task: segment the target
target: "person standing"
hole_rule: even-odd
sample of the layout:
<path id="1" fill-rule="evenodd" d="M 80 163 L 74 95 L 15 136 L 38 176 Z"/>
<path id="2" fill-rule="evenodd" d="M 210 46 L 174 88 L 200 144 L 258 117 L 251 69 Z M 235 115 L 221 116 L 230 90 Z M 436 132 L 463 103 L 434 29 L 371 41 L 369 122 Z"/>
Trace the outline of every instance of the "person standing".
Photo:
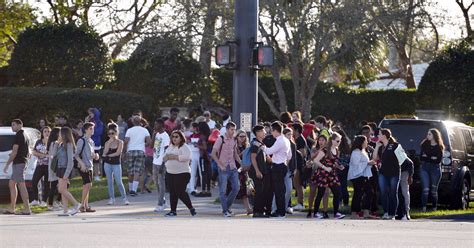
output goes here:
<path id="1" fill-rule="evenodd" d="M 4 168 L 4 174 L 7 174 L 10 164 L 12 164 L 12 173 L 11 177 L 9 181 L 10 197 L 11 202 L 10 206 L 10 210 L 6 210 L 3 214 L 8 214 L 31 215 L 28 192 L 25 183 L 25 175 L 27 167 L 27 162 L 29 155 L 29 143 L 24 133 L 23 126 L 23 122 L 19 119 L 14 119 L 11 125 L 12 131 L 16 133 L 15 138 L 13 144 L 12 151 L 6 164 Z M 17 185 L 20 192 L 24 207 L 23 212 L 15 213 L 17 197 L 18 196 Z"/>
<path id="2" fill-rule="evenodd" d="M 236 140 L 234 139 L 234 135 L 236 127 L 236 123 L 230 122 L 226 126 L 226 132 L 225 136 L 220 136 L 216 141 L 213 147 L 211 155 L 216 162 L 218 167 L 218 171 L 219 189 L 222 211 L 225 217 L 232 217 L 232 212 L 230 208 L 232 205 L 239 191 L 240 187 L 238 172 L 236 165 L 236 161 L 241 164 L 241 160 L 238 155 L 236 147 Z M 228 181 L 230 181 L 232 190 L 227 197 L 226 195 Z"/>
<path id="3" fill-rule="evenodd" d="M 81 212 L 94 212 L 96 211 L 89 206 L 89 194 L 92 187 L 93 165 L 93 161 L 99 159 L 99 154 L 95 152 L 94 142 L 91 137 L 94 135 L 95 126 L 94 123 L 88 122 L 84 124 L 84 136 L 77 141 L 77 148 L 75 152 L 75 157 L 78 162 L 79 173 L 82 178 L 83 183 L 82 200 L 82 205 L 80 209 Z"/>
<path id="4" fill-rule="evenodd" d="M 304 209 L 304 205 L 303 180 L 302 181 L 303 173 L 303 165 L 306 163 L 303 161 L 298 161 L 297 166 L 293 180 L 293 185 L 296 190 L 297 198 L 297 205 L 293 207 L 293 210 L 300 211 Z M 298 122 L 293 124 L 292 129 L 293 127 L 293 134 L 296 146 L 296 150 L 302 155 L 302 160 L 307 157 L 308 149 L 307 143 L 305 139 L 302 134 L 303 126 Z M 298 110 L 292 114 L 294 122 L 301 119 L 301 114 Z"/>
<path id="5" fill-rule="evenodd" d="M 109 199 L 108 205 L 115 205 L 114 178 L 116 183 L 122 198 L 124 205 L 129 205 L 130 203 L 127 198 L 124 186 L 122 181 L 122 177 L 121 156 L 123 149 L 123 141 L 119 139 L 119 128 L 117 124 L 112 123 L 107 126 L 109 139 L 105 144 L 103 153 L 102 157 L 104 161 L 104 169 L 107 179 Z"/>
<path id="6" fill-rule="evenodd" d="M 271 129 L 272 135 L 276 140 L 274 144 L 270 147 L 264 147 L 264 152 L 269 155 L 272 155 L 272 175 L 273 189 L 277 208 L 276 213 L 272 214 L 272 217 L 284 218 L 286 213 L 285 193 L 286 195 L 285 177 L 288 171 L 288 167 L 287 165 L 292 156 L 291 152 L 290 141 L 282 135 L 283 126 L 279 121 L 271 123 Z"/>
<path id="7" fill-rule="evenodd" d="M 236 164 L 238 168 L 240 185 L 240 189 L 238 194 L 236 198 L 238 199 L 242 199 L 244 207 L 247 212 L 247 215 L 252 215 L 253 211 L 250 207 L 249 196 L 248 198 L 247 191 L 247 187 L 246 183 L 248 179 L 248 168 L 244 168 L 241 164 L 237 163 Z M 238 130 L 236 134 L 237 147 L 237 151 L 240 158 L 242 160 L 244 151 L 249 145 L 248 138 L 246 132 L 242 130 Z"/>
<path id="8" fill-rule="evenodd" d="M 91 137 L 94 143 L 94 153 L 99 155 L 102 148 L 102 135 L 104 131 L 104 125 L 102 121 L 101 120 L 101 115 L 100 111 L 96 108 L 90 108 L 88 111 L 89 114 L 86 118 L 85 122 L 90 122 L 94 124 L 94 131 L 92 137 Z M 102 174 L 103 168 L 101 168 L 100 156 L 97 156 L 97 159 L 94 159 L 93 163 L 94 179 L 96 181 L 100 181 L 100 175 Z"/>
<path id="9" fill-rule="evenodd" d="M 53 148 L 56 149 L 57 142 L 59 138 L 61 128 L 55 126 L 51 131 L 48 140 L 47 146 L 48 156 L 49 154 L 48 163 L 48 182 L 50 185 L 50 189 L 48 197 L 48 210 L 53 211 L 62 209 L 61 196 L 58 191 L 58 185 L 59 179 L 53 171 L 51 167 L 51 160 L 54 153 Z M 56 201 L 53 199 L 57 196 Z"/>
<path id="10" fill-rule="evenodd" d="M 429 130 L 426 137 L 421 144 L 421 163 L 420 176 L 422 188 L 422 211 L 426 213 L 426 208 L 429 194 L 431 191 L 431 195 L 433 211 L 437 211 L 438 193 L 438 188 L 441 178 L 441 162 L 444 149 L 444 145 L 441 134 L 438 130 L 433 128 Z"/>
<path id="11" fill-rule="evenodd" d="M 123 141 L 125 138 L 125 136 L 128 126 L 127 122 L 126 122 L 121 114 L 119 114 L 118 116 L 117 114 L 117 119 L 116 123 L 118 127 L 119 136 L 118 138 Z"/>
<path id="12" fill-rule="evenodd" d="M 131 196 L 136 196 L 139 183 L 140 176 L 144 173 L 145 161 L 145 146 L 151 146 L 151 140 L 150 135 L 147 129 L 141 126 L 141 116 L 133 116 L 132 119 L 133 127 L 128 129 L 125 136 L 124 147 L 124 151 L 126 151 L 126 158 L 128 167 L 129 191 Z"/>
<path id="13" fill-rule="evenodd" d="M 156 212 L 160 212 L 164 210 L 166 201 L 165 196 L 166 187 L 165 184 L 165 176 L 166 170 L 165 165 L 163 160 L 165 153 L 166 148 L 170 145 L 170 138 L 168 134 L 164 128 L 164 121 L 161 119 L 156 119 L 154 125 L 154 132 L 153 159 L 153 178 L 157 187 L 158 200 L 157 205 L 154 211 Z"/>
<path id="14" fill-rule="evenodd" d="M 203 116 L 204 116 L 206 120 L 205 120 L 208 125 L 211 131 L 212 130 L 216 128 L 216 123 L 215 121 L 211 119 L 211 115 L 210 111 L 204 111 Z"/>
<path id="15" fill-rule="evenodd" d="M 312 214 L 313 204 L 316 196 L 317 188 L 317 179 L 316 175 L 317 169 L 314 165 L 314 160 L 320 152 L 324 153 L 324 149 L 327 145 L 327 138 L 323 135 L 318 135 L 317 142 L 315 146 L 312 150 L 311 159 L 306 163 L 306 167 L 311 169 L 310 187 L 310 191 L 308 199 L 308 209 L 311 211 L 308 211 L 307 218 L 313 218 Z M 329 202 L 329 190 L 326 191 L 323 197 L 323 214 L 324 218 L 329 218 L 329 215 L 327 214 Z"/>
<path id="16" fill-rule="evenodd" d="M 350 159 L 350 165 L 348 171 L 347 180 L 349 180 L 353 183 L 354 191 L 351 207 L 352 217 L 355 218 L 361 218 L 361 212 L 363 209 L 363 217 L 368 218 L 370 217 L 370 206 L 372 198 L 372 191 L 369 179 L 372 175 L 371 169 L 372 165 L 375 165 L 375 162 L 369 160 L 369 157 L 366 151 L 368 144 L 367 137 L 360 135 L 355 137 L 353 144 L 352 151 Z"/>
<path id="17" fill-rule="evenodd" d="M 369 182 L 371 187 L 371 193 L 372 197 L 370 211 L 370 217 L 373 218 L 378 218 L 377 212 L 378 210 L 378 173 L 378 167 L 373 165 L 371 169 L 372 175 L 373 176 L 369 178 Z M 364 125 L 366 126 L 363 126 L 360 133 L 364 136 L 366 137 L 368 144 L 366 151 L 369 157 L 369 158 L 373 158 L 373 154 L 375 150 L 376 143 L 372 141 L 373 139 L 373 132 L 372 128 L 368 125 Z"/>
<path id="18" fill-rule="evenodd" d="M 74 123 L 74 127 L 72 129 L 74 140 L 76 141 L 83 136 L 83 126 L 84 124 L 83 120 L 78 120 Z"/>
<path id="19" fill-rule="evenodd" d="M 187 144 L 191 151 L 191 177 L 190 182 L 188 186 L 187 192 L 194 196 L 197 196 L 196 189 L 196 181 L 200 159 L 200 150 L 198 146 L 198 143 L 200 136 L 198 129 L 198 123 L 193 122 L 191 125 L 191 131 Z M 207 151 L 207 146 L 206 149 Z"/>
<path id="20" fill-rule="evenodd" d="M 35 143 L 32 154 L 37 158 L 37 164 L 33 175 L 32 182 L 32 194 L 31 198 L 32 202 L 29 204 L 32 206 L 36 206 L 40 205 L 42 206 L 46 206 L 46 202 L 49 194 L 50 186 L 48 179 L 48 169 L 49 157 L 47 148 L 49 135 L 50 136 L 51 128 L 47 126 L 41 130 L 41 138 Z M 39 198 L 38 188 L 38 184 L 43 177 L 44 179 L 43 188 L 41 202 Z"/>
<path id="21" fill-rule="evenodd" d="M 200 184 L 201 186 L 201 192 L 195 195 L 198 197 L 211 197 L 211 187 L 212 171 L 211 162 L 209 156 L 209 148 L 211 148 L 211 144 L 209 142 L 209 137 L 211 133 L 209 126 L 203 121 L 198 123 L 198 127 L 199 137 L 197 144 L 199 151 L 199 156 L 198 168 L 199 176 L 201 180 Z"/>
<path id="22" fill-rule="evenodd" d="M 164 127 L 167 133 L 170 134 L 171 134 L 172 131 L 177 130 L 180 128 L 178 124 L 178 120 L 177 120 L 179 113 L 179 109 L 177 108 L 171 108 L 170 111 L 170 117 L 165 121 L 164 122 Z"/>
<path id="23" fill-rule="evenodd" d="M 165 164 L 167 175 L 169 181 L 170 197 L 170 205 L 171 211 L 164 216 L 169 217 L 173 217 L 177 215 L 177 209 L 178 199 L 180 199 L 188 208 L 192 216 L 196 216 L 196 211 L 193 206 L 189 196 L 186 191 L 186 187 L 190 179 L 190 169 L 189 165 L 191 160 L 191 152 L 188 146 L 185 144 L 186 140 L 184 134 L 180 131 L 176 130 L 171 133 L 171 143 L 165 153 L 163 160 Z"/>

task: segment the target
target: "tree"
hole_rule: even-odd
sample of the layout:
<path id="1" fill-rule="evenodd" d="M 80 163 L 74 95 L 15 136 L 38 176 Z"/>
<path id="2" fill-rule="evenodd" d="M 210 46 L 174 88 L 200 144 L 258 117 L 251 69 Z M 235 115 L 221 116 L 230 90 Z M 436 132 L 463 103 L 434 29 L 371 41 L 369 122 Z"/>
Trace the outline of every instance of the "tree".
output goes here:
<path id="1" fill-rule="evenodd" d="M 436 109 L 440 108 L 450 113 L 465 115 L 474 114 L 474 52 L 467 41 L 463 41 L 457 44 L 452 44 L 446 47 L 435 59 L 428 67 L 420 83 L 417 96 L 417 103 L 421 108 Z"/>
<path id="2" fill-rule="evenodd" d="M 471 25 L 471 18 L 469 16 L 469 12 L 470 8 L 474 6 L 474 1 L 471 0 L 471 3 L 467 6 L 464 5 L 464 0 L 455 0 L 458 5 L 463 13 L 463 16 L 465 20 L 466 26 L 467 35 L 466 40 L 472 43 L 474 43 L 474 31 Z"/>
<path id="3" fill-rule="evenodd" d="M 200 95 L 203 90 L 201 79 L 202 79 L 199 63 L 195 60 L 187 53 L 185 43 L 178 38 L 170 36 L 146 37 L 137 47 L 128 60 L 121 66 L 122 70 L 117 73 L 117 86 L 119 90 L 128 91 L 153 97 L 155 106 L 169 106 L 184 105 L 191 102 L 196 103 L 200 102 Z"/>
<path id="4" fill-rule="evenodd" d="M 33 9 L 27 4 L 15 3 L 8 3 L 2 0 L 0 3 L 0 67 L 8 64 L 8 61 L 13 50 L 14 46 L 17 42 L 17 38 L 20 33 L 25 29 L 30 26 L 34 23 L 36 18 L 33 13 Z"/>
<path id="5" fill-rule="evenodd" d="M 61 25 L 45 24 L 26 29 L 18 38 L 18 42 L 12 54 L 9 69 L 9 80 L 12 85 L 21 86 L 44 87 L 42 86 L 77 88 L 91 88 L 100 87 L 110 81 L 113 74 L 107 48 L 96 32 L 84 27 L 77 27 L 73 24 Z"/>
<path id="6" fill-rule="evenodd" d="M 282 72 L 288 71 L 293 83 L 293 94 L 295 109 L 301 110 L 305 121 L 311 117 L 312 100 L 318 85 L 328 71 L 329 67 L 337 62 L 350 64 L 362 59 L 366 59 L 370 56 L 370 52 L 376 45 L 375 29 L 368 19 L 366 6 L 357 3 L 346 1 L 299 1 L 265 0 L 261 2 L 261 9 L 259 27 L 260 32 L 267 42 L 275 47 L 277 64 L 271 70 L 279 102 L 273 102 L 266 89 L 259 87 L 259 93 L 268 105 L 275 116 L 288 110 L 286 94 L 281 81 Z"/>

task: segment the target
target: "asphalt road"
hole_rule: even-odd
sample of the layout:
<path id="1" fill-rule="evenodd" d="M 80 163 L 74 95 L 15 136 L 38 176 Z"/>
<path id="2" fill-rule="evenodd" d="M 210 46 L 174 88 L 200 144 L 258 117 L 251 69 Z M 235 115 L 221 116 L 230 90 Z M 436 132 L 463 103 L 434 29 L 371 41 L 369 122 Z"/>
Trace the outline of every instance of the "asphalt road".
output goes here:
<path id="1" fill-rule="evenodd" d="M 375 247 L 474 247 L 474 222 L 470 220 L 414 220 L 410 222 L 374 220 L 322 220 L 306 219 L 304 213 L 297 213 L 285 219 L 254 219 L 245 215 L 241 205 L 234 206 L 235 217 L 225 218 L 220 215 L 220 206 L 213 203 L 214 198 L 193 198 L 193 203 L 199 214 L 193 218 L 180 202 L 177 218 L 165 218 L 163 213 L 153 213 L 156 194 L 148 194 L 132 198 L 133 204 L 129 206 L 106 206 L 106 201 L 93 203 L 98 212 L 91 214 L 79 214 L 73 217 L 57 217 L 58 212 L 50 212 L 29 216 L 0 216 L 0 247 Z"/>

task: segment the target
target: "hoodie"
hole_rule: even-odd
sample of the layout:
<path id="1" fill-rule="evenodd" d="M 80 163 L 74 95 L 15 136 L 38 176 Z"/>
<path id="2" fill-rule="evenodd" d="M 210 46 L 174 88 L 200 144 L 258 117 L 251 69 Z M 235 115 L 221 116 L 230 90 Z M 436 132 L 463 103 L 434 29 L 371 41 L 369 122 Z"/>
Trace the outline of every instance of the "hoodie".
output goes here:
<path id="1" fill-rule="evenodd" d="M 95 125 L 94 131 L 94 135 L 92 137 L 92 141 L 93 139 L 96 148 L 99 147 L 101 147 L 101 139 L 104 129 L 104 125 L 102 121 L 100 119 L 101 115 L 100 111 L 96 108 L 92 108 L 93 114 L 94 112 L 94 117 L 92 121 Z"/>

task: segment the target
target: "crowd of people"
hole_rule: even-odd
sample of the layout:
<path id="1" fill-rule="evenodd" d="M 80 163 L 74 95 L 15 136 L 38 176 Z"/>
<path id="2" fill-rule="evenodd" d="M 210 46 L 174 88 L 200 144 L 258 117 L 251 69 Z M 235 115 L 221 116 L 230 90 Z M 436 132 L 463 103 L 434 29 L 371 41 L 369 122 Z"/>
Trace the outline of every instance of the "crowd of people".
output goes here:
<path id="1" fill-rule="evenodd" d="M 379 129 L 374 122 L 363 122 L 357 135 L 351 140 L 340 124 L 334 125 L 325 116 L 319 116 L 306 123 L 302 121 L 301 112 L 283 113 L 278 121 L 261 123 L 253 127 L 250 133 L 240 130 L 228 115 L 223 117 L 222 125 L 212 120 L 209 110 L 194 119 L 179 117 L 179 109 L 171 108 L 169 116 L 158 118 L 150 124 L 138 110 L 127 120 L 120 115 L 106 125 L 101 120 L 101 112 L 96 108 L 89 108 L 86 119 L 76 121 L 73 126 L 68 125 L 66 117 L 60 116 L 55 120 L 55 127 L 51 128 L 44 119 L 39 121 L 41 136 L 30 154 L 21 119 L 12 120 L 12 129 L 16 135 L 11 155 L 4 169 L 5 174 L 11 163 L 13 170 L 10 181 L 11 207 L 5 214 L 31 214 L 30 205 L 42 205 L 53 211 L 63 211 L 59 216 L 71 216 L 81 212 L 96 212 L 89 204 L 92 184 L 106 176 L 110 205 L 117 204 L 114 190 L 116 184 L 121 196 L 121 204 L 130 206 L 130 199 L 140 193 L 151 193 L 150 184 L 156 184 L 157 202 L 154 211 L 158 213 L 168 210 L 166 217 L 176 216 L 178 200 L 182 201 L 193 217 L 197 214 L 190 197 L 212 197 L 212 187 L 217 187 L 223 216 L 233 217 L 232 206 L 236 198 L 242 199 L 246 213 L 256 218 L 283 218 L 294 211 L 304 211 L 304 189 L 309 187 L 307 218 L 328 219 L 329 195 L 333 196 L 333 219 L 346 218 L 340 209 L 349 205 L 348 181 L 354 187 L 350 208 L 351 218 L 394 219 L 396 215 L 403 220 L 410 220 L 410 200 L 409 187 L 413 181 L 414 165 L 389 129 Z M 421 178 L 423 211 L 426 211 L 429 193 L 431 193 L 433 209 L 437 208 L 437 188 L 441 177 L 440 164 L 444 147 L 440 133 L 437 129 L 430 129 L 425 140 L 421 142 Z M 32 195 L 28 196 L 24 177 L 26 162 L 30 155 L 37 156 L 37 163 L 33 177 Z M 82 198 L 77 201 L 68 189 L 70 178 L 76 173 L 83 179 Z M 23 211 L 16 213 L 17 186 L 20 191 L 24 205 Z M 128 193 L 122 181 L 123 168 L 128 176 Z M 296 195 L 296 205 L 292 207 L 291 200 L 293 189 Z M 40 180 L 44 181 L 40 199 L 38 187 Z M 378 215 L 380 202 L 384 215 Z M 169 190 L 169 200 L 165 198 Z"/>

